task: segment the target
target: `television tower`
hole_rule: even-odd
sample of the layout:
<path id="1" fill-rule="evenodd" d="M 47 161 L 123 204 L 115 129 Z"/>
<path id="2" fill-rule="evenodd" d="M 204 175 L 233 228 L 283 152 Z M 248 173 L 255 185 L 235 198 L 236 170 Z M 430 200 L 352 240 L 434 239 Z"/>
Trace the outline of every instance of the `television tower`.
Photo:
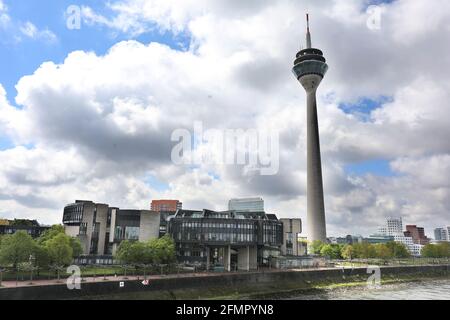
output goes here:
<path id="1" fill-rule="evenodd" d="M 327 238 L 326 231 L 326 224 L 324 202 L 322 173 L 320 143 L 318 121 L 316 97 L 316 91 L 328 69 L 328 66 L 321 50 L 312 48 L 311 37 L 309 22 L 309 16 L 307 13 L 307 24 L 306 49 L 302 50 L 296 55 L 296 59 L 294 63 L 293 72 L 298 80 L 306 91 L 307 97 L 307 210 L 308 232 L 308 240 L 311 241 L 319 240 L 325 242 Z"/>

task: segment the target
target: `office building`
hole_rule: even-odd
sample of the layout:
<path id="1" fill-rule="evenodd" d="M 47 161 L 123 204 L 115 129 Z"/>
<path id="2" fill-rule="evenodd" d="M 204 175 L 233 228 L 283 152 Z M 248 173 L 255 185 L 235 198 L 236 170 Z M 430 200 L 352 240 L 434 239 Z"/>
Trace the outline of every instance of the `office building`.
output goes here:
<path id="1" fill-rule="evenodd" d="M 10 235 L 14 234 L 19 231 L 23 231 L 30 235 L 30 236 L 34 238 L 38 238 L 41 234 L 50 228 L 50 226 L 41 225 L 35 220 L 16 219 L 14 220 L 0 219 L 0 235 Z"/>
<path id="2" fill-rule="evenodd" d="M 168 229 L 176 244 L 177 258 L 179 262 L 200 264 L 209 269 L 222 268 L 226 271 L 237 270 L 253 270 L 268 263 L 271 257 L 279 255 L 281 246 L 283 242 L 283 225 L 275 215 L 262 212 L 255 213 L 231 211 L 217 212 L 209 210 L 197 211 L 183 209 L 177 211 L 176 215 L 169 219 Z"/>
<path id="3" fill-rule="evenodd" d="M 414 243 L 417 244 L 422 245 L 426 245 L 430 243 L 430 239 L 425 235 L 425 231 L 423 227 L 418 227 L 415 225 L 407 225 L 404 234 L 406 237 L 410 237 L 412 238 Z"/>
<path id="4" fill-rule="evenodd" d="M 434 231 L 435 240 L 438 241 L 450 241 L 450 226 L 446 226 L 448 227 L 436 228 Z"/>
<path id="5" fill-rule="evenodd" d="M 307 27 L 306 48 L 297 53 L 294 63 L 293 73 L 306 91 L 307 97 L 307 210 L 308 238 L 310 242 L 317 240 L 325 242 L 327 239 L 323 187 L 321 157 L 316 94 L 318 88 L 328 69 L 328 66 L 321 50 L 312 47 L 309 23 L 309 17 L 307 14 Z"/>
<path id="6" fill-rule="evenodd" d="M 151 203 L 151 211 L 160 212 L 173 212 L 175 213 L 178 209 L 182 209 L 182 203 L 178 200 L 153 200 Z"/>
<path id="7" fill-rule="evenodd" d="M 228 209 L 230 211 L 251 212 L 263 212 L 265 211 L 264 206 L 264 200 L 261 198 L 242 198 L 240 199 L 233 199 L 229 200 Z"/>
<path id="8" fill-rule="evenodd" d="M 88 255 L 109 256 L 114 254 L 119 244 L 124 240 L 137 241 L 147 241 L 159 236 L 160 215 L 156 212 L 145 210 L 123 210 L 118 208 L 110 207 L 106 204 L 98 204 L 91 201 L 84 201 L 78 200 L 74 203 L 68 205 L 64 208 L 63 219 L 66 234 L 73 237 L 80 239 L 83 249 L 83 254 Z"/>

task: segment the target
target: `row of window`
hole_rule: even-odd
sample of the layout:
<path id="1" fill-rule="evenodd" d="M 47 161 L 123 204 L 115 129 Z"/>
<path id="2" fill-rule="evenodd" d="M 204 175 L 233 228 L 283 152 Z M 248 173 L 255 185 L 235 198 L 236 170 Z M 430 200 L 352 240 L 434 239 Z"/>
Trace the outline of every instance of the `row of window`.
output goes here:
<path id="1" fill-rule="evenodd" d="M 221 241 L 234 243 L 243 242 L 255 242 L 257 237 L 253 234 L 239 233 L 240 234 L 230 233 L 194 233 L 194 234 L 187 232 L 177 232 L 177 239 L 180 241 L 184 240 L 189 241 L 195 240 L 200 241 Z"/>
<path id="2" fill-rule="evenodd" d="M 250 230 L 254 230 L 255 227 L 254 224 L 232 223 L 212 223 L 192 222 L 182 222 L 182 227 L 185 228 L 210 228 L 231 229 L 239 229 Z"/>

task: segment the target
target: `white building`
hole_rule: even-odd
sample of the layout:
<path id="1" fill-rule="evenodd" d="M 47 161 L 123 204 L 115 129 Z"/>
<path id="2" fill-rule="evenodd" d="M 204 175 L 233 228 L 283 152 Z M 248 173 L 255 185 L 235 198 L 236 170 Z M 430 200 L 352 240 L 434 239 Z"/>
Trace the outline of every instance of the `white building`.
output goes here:
<path id="1" fill-rule="evenodd" d="M 403 228 L 402 218 L 394 218 L 390 217 L 386 219 L 386 225 L 378 228 L 378 232 L 375 236 L 393 237 L 395 242 L 401 243 L 405 245 L 410 253 L 414 256 L 420 256 L 423 246 L 419 244 L 415 244 L 412 237 L 407 237 L 404 235 Z"/>
<path id="2" fill-rule="evenodd" d="M 395 218 L 390 217 L 386 218 L 386 225 L 379 228 L 378 231 L 378 235 L 385 236 L 390 236 L 403 235 L 403 227 L 402 218 Z"/>
<path id="3" fill-rule="evenodd" d="M 434 230 L 435 240 L 438 241 L 450 241 L 450 226 L 446 226 L 448 227 L 437 228 Z"/>
<path id="4" fill-rule="evenodd" d="M 264 200 L 261 198 L 242 198 L 240 199 L 233 199 L 229 200 L 229 211 L 238 211 L 257 212 L 264 212 Z"/>

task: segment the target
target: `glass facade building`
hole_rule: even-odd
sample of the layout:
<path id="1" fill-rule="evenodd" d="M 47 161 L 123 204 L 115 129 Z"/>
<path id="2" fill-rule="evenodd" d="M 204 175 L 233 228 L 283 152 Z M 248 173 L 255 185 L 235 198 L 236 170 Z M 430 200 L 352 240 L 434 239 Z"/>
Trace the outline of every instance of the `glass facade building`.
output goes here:
<path id="1" fill-rule="evenodd" d="M 178 261 L 188 263 L 199 263 L 210 269 L 213 265 L 229 264 L 231 270 L 239 264 L 239 255 L 246 250 L 250 250 L 259 265 L 263 265 L 268 256 L 263 254 L 265 250 L 278 252 L 283 240 L 283 224 L 273 215 L 268 215 L 263 212 L 255 213 L 233 211 L 219 212 L 207 210 L 200 211 L 178 210 L 176 215 L 169 220 L 169 232 L 175 241 Z M 229 254 L 228 262 L 224 262 L 223 256 Z"/>

